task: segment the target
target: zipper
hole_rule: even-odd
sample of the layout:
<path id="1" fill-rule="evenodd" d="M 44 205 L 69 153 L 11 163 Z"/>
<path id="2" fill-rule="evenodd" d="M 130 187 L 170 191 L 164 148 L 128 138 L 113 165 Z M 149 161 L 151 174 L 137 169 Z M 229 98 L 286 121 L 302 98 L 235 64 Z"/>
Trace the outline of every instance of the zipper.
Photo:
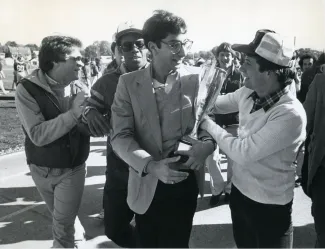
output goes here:
<path id="1" fill-rule="evenodd" d="M 50 93 L 45 92 L 46 95 L 51 101 L 60 112 L 63 113 L 63 112 L 57 104 L 52 98 L 49 94 Z"/>

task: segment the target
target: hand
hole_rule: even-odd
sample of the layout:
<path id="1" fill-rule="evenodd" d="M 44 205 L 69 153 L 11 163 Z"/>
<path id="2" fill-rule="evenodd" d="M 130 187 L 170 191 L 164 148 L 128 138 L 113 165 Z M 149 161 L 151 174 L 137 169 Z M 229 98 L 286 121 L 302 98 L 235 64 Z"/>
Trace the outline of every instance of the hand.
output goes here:
<path id="1" fill-rule="evenodd" d="M 188 156 L 189 158 L 183 165 L 187 166 L 190 169 L 194 170 L 198 170 L 203 166 L 204 166 L 206 158 L 211 154 L 213 153 L 214 149 L 214 145 L 211 141 L 207 141 L 191 140 L 192 146 L 190 150 L 186 151 L 176 151 L 175 154 Z"/>
<path id="2" fill-rule="evenodd" d="M 75 97 L 72 103 L 70 110 L 75 118 L 78 119 L 82 115 L 83 109 L 82 105 L 83 105 L 86 99 L 86 93 L 82 92 L 78 92 Z"/>
<path id="3" fill-rule="evenodd" d="M 91 109 L 86 115 L 86 118 L 89 129 L 92 135 L 98 137 L 102 137 L 108 134 L 110 130 L 110 126 L 108 120 L 100 113 L 95 109 Z"/>
<path id="4" fill-rule="evenodd" d="M 87 86 L 79 81 L 75 81 L 74 83 L 75 89 L 76 87 L 76 92 L 82 91 L 88 94 L 89 90 Z M 89 97 L 88 95 L 87 97 Z"/>
<path id="5" fill-rule="evenodd" d="M 166 184 L 174 184 L 180 182 L 184 180 L 188 177 L 188 173 L 170 169 L 169 164 L 177 162 L 180 158 L 179 156 L 177 157 L 166 158 L 159 161 L 150 161 L 147 167 L 147 171 L 148 173 L 153 175 Z"/>

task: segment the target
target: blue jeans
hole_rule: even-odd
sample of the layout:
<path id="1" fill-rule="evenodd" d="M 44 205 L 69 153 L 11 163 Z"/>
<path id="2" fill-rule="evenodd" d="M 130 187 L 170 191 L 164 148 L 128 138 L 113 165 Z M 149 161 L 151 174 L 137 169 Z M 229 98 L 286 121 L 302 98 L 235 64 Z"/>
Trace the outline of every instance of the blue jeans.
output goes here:
<path id="1" fill-rule="evenodd" d="M 265 204 L 256 202 L 243 195 L 233 184 L 230 197 L 230 205 L 233 227 L 233 233 L 236 244 L 238 248 L 292 248 L 293 242 L 293 231 L 291 215 L 292 211 L 292 201 L 284 205 Z"/>
<path id="2" fill-rule="evenodd" d="M 41 167 L 31 164 L 30 169 L 32 177 L 39 192 L 46 204 L 53 217 L 52 231 L 53 235 L 53 248 L 73 248 L 75 245 L 75 241 L 83 239 L 84 233 L 84 229 L 77 217 L 83 193 L 85 180 L 86 169 L 85 164 L 83 164 L 72 169 L 70 168 L 63 169 L 55 168 Z"/>

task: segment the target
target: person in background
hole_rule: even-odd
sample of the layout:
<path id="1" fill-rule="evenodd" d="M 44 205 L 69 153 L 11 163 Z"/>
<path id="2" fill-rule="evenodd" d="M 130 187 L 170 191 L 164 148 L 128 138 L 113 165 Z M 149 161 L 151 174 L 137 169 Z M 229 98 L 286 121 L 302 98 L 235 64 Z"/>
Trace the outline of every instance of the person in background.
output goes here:
<path id="1" fill-rule="evenodd" d="M 236 51 L 235 53 L 235 57 L 234 57 L 233 61 L 235 68 L 239 70 L 240 66 L 241 68 L 242 60 L 242 56 L 240 52 Z"/>
<path id="2" fill-rule="evenodd" d="M 83 65 L 80 52 L 82 45 L 81 41 L 75 38 L 66 36 L 50 36 L 43 38 L 39 54 L 39 63 L 40 69 L 36 69 L 32 74 L 18 82 L 15 99 L 18 116 L 22 124 L 25 137 L 25 151 L 32 178 L 39 192 L 46 204 L 52 216 L 53 248 L 73 248 L 84 240 L 84 229 L 77 217 L 83 193 L 86 173 L 86 167 L 85 163 L 89 155 L 90 139 L 88 131 L 80 121 L 86 96 L 85 92 L 80 91 L 73 97 L 70 93 L 70 83 L 78 79 L 79 71 Z"/>
<path id="3" fill-rule="evenodd" d="M 321 65 L 325 64 L 325 53 L 322 53 L 317 60 L 317 62 L 315 56 L 312 55 L 308 55 L 302 56 L 299 62 L 300 66 L 301 67 L 303 72 L 301 78 L 301 87 L 300 91 L 297 96 L 297 97 L 300 101 L 302 104 L 304 102 L 310 85 L 314 78 L 316 74 L 321 73 Z M 313 66 L 309 67 L 312 61 L 313 62 Z M 305 63 L 301 63 L 304 59 Z M 304 69 L 301 66 L 305 65 Z M 306 65 L 306 63 L 308 68 L 306 70 Z"/>
<path id="4" fill-rule="evenodd" d="M 99 73 L 99 69 L 97 65 L 95 60 L 93 59 L 91 59 L 90 64 L 91 73 L 91 77 L 90 82 L 91 82 L 90 87 L 90 89 L 93 85 L 98 79 Z"/>
<path id="5" fill-rule="evenodd" d="M 5 95 L 9 93 L 10 92 L 6 91 L 4 86 L 3 79 L 5 79 L 5 75 L 3 70 L 3 66 L 1 60 L 0 61 L 0 88 Z"/>
<path id="6" fill-rule="evenodd" d="M 98 72 L 98 76 L 97 74 L 98 80 L 102 75 L 102 67 L 101 58 L 95 58 L 95 65 L 97 66 Z"/>
<path id="7" fill-rule="evenodd" d="M 303 73 L 307 71 L 307 69 L 312 68 L 313 64 L 317 61 L 316 55 L 315 57 L 314 55 L 310 53 L 307 53 L 300 56 L 299 65 L 302 70 Z"/>
<path id="8" fill-rule="evenodd" d="M 14 78 L 12 86 L 12 90 L 15 90 L 18 82 L 23 78 L 27 76 L 29 73 L 29 71 L 27 67 L 27 63 L 24 60 L 21 54 L 18 54 L 18 56 L 14 63 L 14 70 L 13 75 L 14 73 Z"/>
<path id="9" fill-rule="evenodd" d="M 325 74 L 321 73 L 316 75 L 310 86 L 306 99 L 303 105 L 306 111 L 307 117 L 307 129 L 306 150 L 304 166 L 302 178 L 303 178 L 302 185 L 305 192 L 312 199 L 312 213 L 314 220 L 317 239 L 315 247 L 318 248 L 325 248 L 325 194 L 325 135 L 324 131 L 325 115 L 324 102 L 325 104 Z"/>
<path id="10" fill-rule="evenodd" d="M 80 69 L 79 81 L 82 85 L 86 86 L 88 90 L 89 95 L 90 94 L 91 82 L 91 73 L 90 62 L 89 58 L 84 58 L 83 61 L 84 64 L 81 70 Z"/>
<path id="11" fill-rule="evenodd" d="M 231 158 L 227 157 L 227 181 L 225 185 L 223 179 L 221 172 L 221 155 L 219 152 L 219 147 L 217 147 L 215 153 L 208 158 L 207 165 L 209 170 L 210 176 L 210 186 L 212 194 L 210 201 L 210 206 L 215 206 L 219 203 L 221 195 L 225 192 L 225 201 L 228 202 L 231 189 L 232 168 L 233 162 Z M 240 71 L 238 70 L 233 62 L 237 55 L 236 55 L 235 51 L 231 49 L 231 44 L 224 42 L 219 45 L 215 52 L 217 62 L 217 66 L 223 69 L 227 72 L 227 75 L 220 92 L 220 95 L 224 95 L 229 93 L 234 92 L 239 89 L 242 85 L 242 77 Z M 229 132 L 235 136 L 237 136 L 238 132 L 238 112 L 228 114 L 215 114 L 215 121 Z"/>

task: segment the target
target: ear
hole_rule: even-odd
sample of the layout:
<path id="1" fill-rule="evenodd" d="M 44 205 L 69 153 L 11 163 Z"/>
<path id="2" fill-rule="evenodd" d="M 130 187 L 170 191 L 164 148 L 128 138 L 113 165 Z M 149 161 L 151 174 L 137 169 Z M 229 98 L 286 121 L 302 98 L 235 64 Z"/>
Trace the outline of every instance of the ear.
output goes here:
<path id="1" fill-rule="evenodd" d="M 148 43 L 148 48 L 151 53 L 153 54 L 157 54 L 158 50 L 158 48 L 157 44 L 151 41 Z"/>
<path id="2" fill-rule="evenodd" d="M 266 75 L 268 78 L 272 78 L 276 77 L 277 79 L 277 76 L 274 71 L 266 71 Z"/>

